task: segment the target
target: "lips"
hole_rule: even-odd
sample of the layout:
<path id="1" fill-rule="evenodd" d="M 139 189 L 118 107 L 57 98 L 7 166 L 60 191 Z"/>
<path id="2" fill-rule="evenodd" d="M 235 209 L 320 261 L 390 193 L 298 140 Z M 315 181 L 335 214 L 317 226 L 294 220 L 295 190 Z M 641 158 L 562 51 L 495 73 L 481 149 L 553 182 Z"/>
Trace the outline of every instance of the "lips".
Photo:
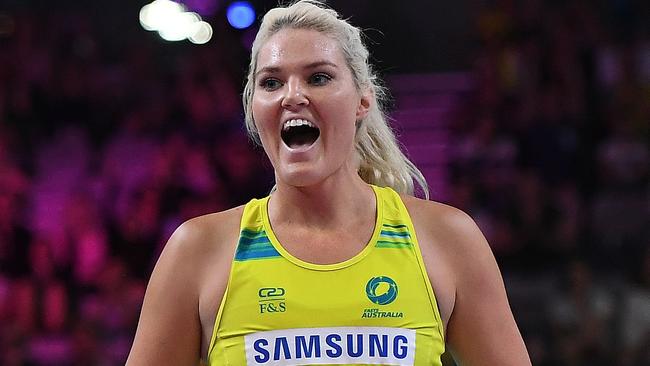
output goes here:
<path id="1" fill-rule="evenodd" d="M 320 131 L 316 125 L 305 119 L 289 119 L 282 125 L 281 137 L 286 146 L 292 149 L 298 149 L 310 146 L 314 144 L 320 135 Z"/>

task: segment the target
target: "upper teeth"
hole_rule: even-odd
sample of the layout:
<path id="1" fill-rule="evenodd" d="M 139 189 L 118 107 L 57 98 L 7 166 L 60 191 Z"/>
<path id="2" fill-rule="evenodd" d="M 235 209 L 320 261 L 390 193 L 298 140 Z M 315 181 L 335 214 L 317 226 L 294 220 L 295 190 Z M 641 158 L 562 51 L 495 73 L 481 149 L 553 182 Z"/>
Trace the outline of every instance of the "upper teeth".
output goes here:
<path id="1" fill-rule="evenodd" d="M 314 128 L 316 128 L 314 124 L 313 124 L 309 121 L 302 119 L 293 119 L 286 121 L 283 126 L 283 130 L 287 130 L 291 127 L 301 126 L 305 125 Z"/>

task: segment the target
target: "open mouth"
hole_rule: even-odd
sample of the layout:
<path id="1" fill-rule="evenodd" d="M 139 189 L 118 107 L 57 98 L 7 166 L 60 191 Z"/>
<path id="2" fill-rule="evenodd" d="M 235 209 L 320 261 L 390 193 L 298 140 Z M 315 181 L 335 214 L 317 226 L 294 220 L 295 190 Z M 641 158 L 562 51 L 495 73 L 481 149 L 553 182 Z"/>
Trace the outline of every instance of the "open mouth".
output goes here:
<path id="1" fill-rule="evenodd" d="M 281 137 L 286 146 L 293 149 L 311 146 L 318 138 L 320 134 L 320 130 L 309 121 L 298 119 L 286 121 L 281 132 Z"/>

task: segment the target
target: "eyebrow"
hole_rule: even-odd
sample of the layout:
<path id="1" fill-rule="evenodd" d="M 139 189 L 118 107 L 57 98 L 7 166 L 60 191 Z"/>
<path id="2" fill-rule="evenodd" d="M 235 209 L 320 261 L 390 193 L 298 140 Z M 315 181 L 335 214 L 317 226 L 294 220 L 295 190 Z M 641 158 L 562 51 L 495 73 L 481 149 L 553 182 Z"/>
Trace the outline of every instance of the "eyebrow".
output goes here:
<path id="1" fill-rule="evenodd" d="M 308 64 L 303 67 L 305 69 L 312 69 L 317 68 L 323 66 L 329 66 L 335 68 L 339 66 L 329 61 L 321 60 L 323 61 L 316 61 Z M 271 66 L 267 66 L 262 68 L 255 73 L 255 78 L 262 73 L 269 73 L 273 74 L 281 71 L 280 67 Z"/>

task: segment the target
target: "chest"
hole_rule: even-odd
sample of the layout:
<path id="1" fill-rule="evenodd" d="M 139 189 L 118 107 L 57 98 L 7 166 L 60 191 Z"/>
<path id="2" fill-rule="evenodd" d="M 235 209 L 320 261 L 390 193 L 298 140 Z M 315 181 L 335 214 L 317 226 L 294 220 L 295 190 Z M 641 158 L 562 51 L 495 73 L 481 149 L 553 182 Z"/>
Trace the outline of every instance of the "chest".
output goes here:
<path id="1" fill-rule="evenodd" d="M 332 231 L 321 231 L 279 227 L 274 233 L 284 249 L 292 256 L 308 263 L 321 264 L 342 263 L 358 255 L 368 244 L 372 238 L 374 226 L 368 226 L 343 229 Z"/>

